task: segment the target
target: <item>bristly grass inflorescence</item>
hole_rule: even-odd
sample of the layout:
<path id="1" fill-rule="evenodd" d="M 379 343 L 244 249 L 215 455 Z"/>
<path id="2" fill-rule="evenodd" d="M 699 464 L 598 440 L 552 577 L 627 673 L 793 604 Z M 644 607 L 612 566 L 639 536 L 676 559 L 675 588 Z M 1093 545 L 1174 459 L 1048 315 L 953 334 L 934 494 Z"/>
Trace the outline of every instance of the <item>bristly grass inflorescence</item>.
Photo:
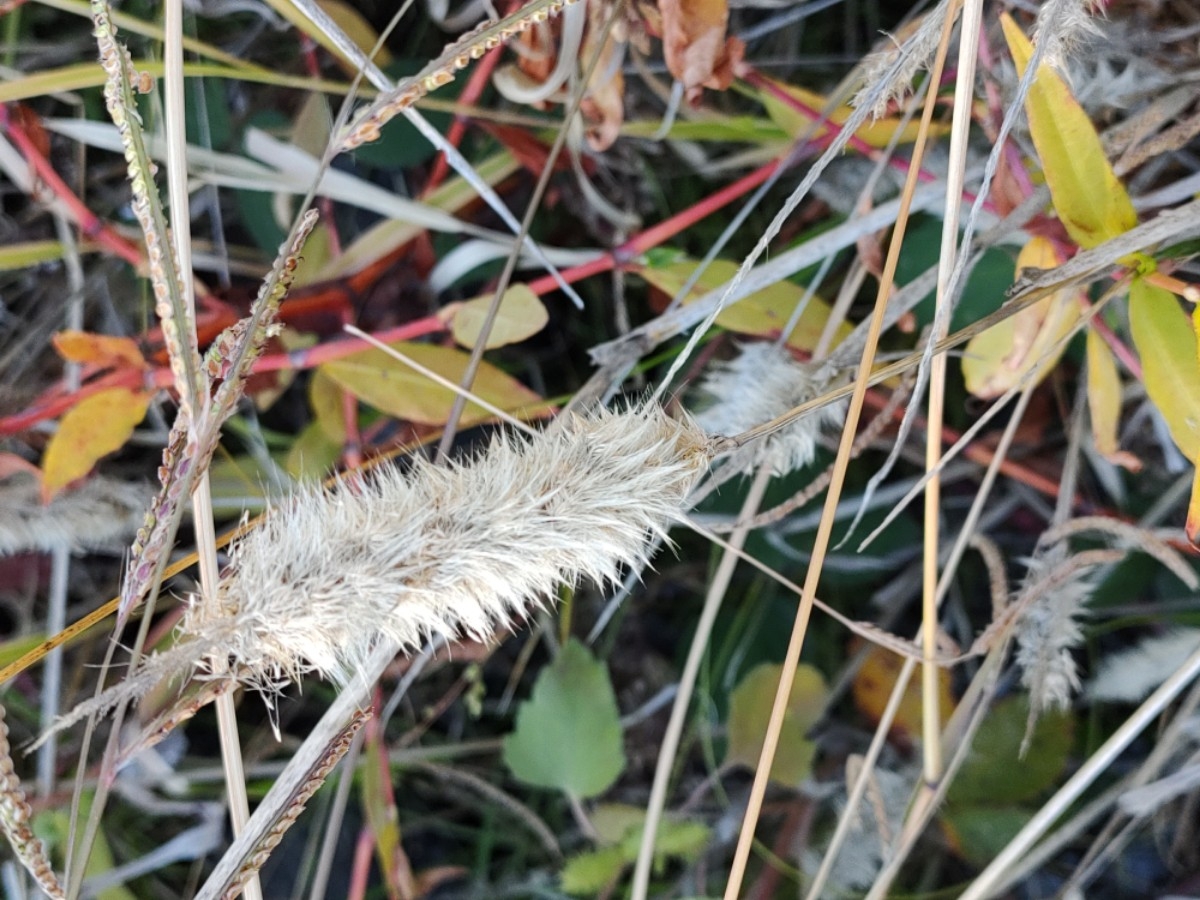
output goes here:
<path id="1" fill-rule="evenodd" d="M 229 663 L 226 677 L 270 693 L 310 672 L 345 683 L 380 639 L 411 648 L 432 634 L 485 639 L 510 623 L 523 619 L 562 583 L 615 581 L 623 568 L 644 566 L 653 545 L 684 512 L 689 493 L 722 445 L 687 418 L 675 420 L 656 404 L 641 404 L 620 412 L 600 411 L 568 417 L 526 439 L 501 432 L 476 459 L 439 466 L 417 458 L 409 471 L 383 466 L 368 479 L 344 482 L 333 490 L 309 489 L 300 492 L 233 547 L 230 567 L 219 587 L 218 616 L 194 603 L 185 614 L 176 646 L 147 660 L 143 667 L 100 698 L 77 707 L 57 728 L 143 694 L 164 678 L 204 676 L 214 652 Z"/>

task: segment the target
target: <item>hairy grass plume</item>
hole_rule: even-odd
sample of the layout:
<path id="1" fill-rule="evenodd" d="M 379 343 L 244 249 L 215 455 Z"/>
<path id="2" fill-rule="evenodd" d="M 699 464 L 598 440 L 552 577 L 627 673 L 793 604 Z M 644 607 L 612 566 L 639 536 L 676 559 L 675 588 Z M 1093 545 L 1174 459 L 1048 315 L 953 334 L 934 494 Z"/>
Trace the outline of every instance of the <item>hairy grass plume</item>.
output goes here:
<path id="1" fill-rule="evenodd" d="M 195 602 L 185 614 L 176 647 L 149 659 L 117 687 L 75 709 L 57 728 L 143 694 L 164 677 L 201 675 L 212 652 L 229 661 L 229 677 L 269 692 L 311 671 L 344 684 L 381 638 L 409 648 L 431 634 L 482 639 L 525 615 L 564 582 L 615 580 L 623 567 L 644 565 L 653 543 L 683 511 L 687 497 L 712 456 L 716 444 L 690 420 L 675 420 L 654 404 L 616 413 L 603 411 L 568 418 L 526 440 L 501 433 L 477 459 L 439 467 L 418 458 L 409 472 L 386 466 L 365 482 L 344 483 L 331 492 L 313 489 L 300 493 L 234 546 L 231 565 L 219 588 L 216 616 Z"/>
<path id="2" fill-rule="evenodd" d="M 115 549 L 135 532 L 142 519 L 152 493 L 145 487 L 97 475 L 73 489 L 57 494 L 49 504 L 42 504 L 40 484 L 27 474 L 16 474 L 0 481 L 0 508 L 6 512 L 0 519 L 0 556 L 32 551 L 49 551 L 62 545 L 74 550 L 95 549 Z"/>
<path id="3" fill-rule="evenodd" d="M 701 385 L 701 391 L 711 399 L 711 405 L 698 415 L 699 424 L 711 433 L 732 435 L 744 432 L 816 397 L 828 387 L 829 376 L 827 367 L 798 363 L 785 348 L 770 342 L 746 344 L 737 356 L 716 366 Z M 781 475 L 812 463 L 821 428 L 838 424 L 843 416 L 844 403 L 834 403 L 802 418 L 760 440 L 745 444 L 727 457 L 726 466 L 744 473 L 763 464 L 769 466 L 773 474 Z"/>

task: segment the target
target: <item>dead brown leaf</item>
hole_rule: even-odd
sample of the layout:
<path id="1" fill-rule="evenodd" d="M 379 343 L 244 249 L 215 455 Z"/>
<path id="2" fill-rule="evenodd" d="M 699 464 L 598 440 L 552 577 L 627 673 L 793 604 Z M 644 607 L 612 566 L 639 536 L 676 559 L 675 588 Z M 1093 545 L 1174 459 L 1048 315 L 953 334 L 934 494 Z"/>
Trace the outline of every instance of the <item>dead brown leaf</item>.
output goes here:
<path id="1" fill-rule="evenodd" d="M 728 0 L 659 0 L 659 8 L 662 18 L 664 53 L 667 66 L 672 75 L 684 85 L 690 101 L 698 100 L 702 86 L 724 91 L 734 79 L 734 67 L 742 60 L 744 46 L 738 38 L 727 37 Z"/>

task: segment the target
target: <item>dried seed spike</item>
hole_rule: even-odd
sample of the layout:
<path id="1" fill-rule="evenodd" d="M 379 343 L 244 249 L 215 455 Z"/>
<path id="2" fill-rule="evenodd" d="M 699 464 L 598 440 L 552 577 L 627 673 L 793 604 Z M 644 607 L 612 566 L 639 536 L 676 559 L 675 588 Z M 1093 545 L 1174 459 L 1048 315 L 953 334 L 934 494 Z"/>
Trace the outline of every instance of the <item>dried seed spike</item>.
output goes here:
<path id="1" fill-rule="evenodd" d="M 305 808 L 307 803 L 324 782 L 337 764 L 351 747 L 354 737 L 370 717 L 370 712 L 359 710 L 330 743 L 305 780 L 293 794 L 284 813 L 255 849 L 253 853 L 238 871 L 222 895 L 227 900 L 233 900 L 240 895 L 245 885 L 260 869 Z"/>
<path id="2" fill-rule="evenodd" d="M 561 0 L 535 0 L 504 19 L 480 24 L 446 47 L 442 54 L 414 76 L 398 84 L 395 89 L 381 96 L 361 111 L 348 126 L 339 146 L 339 151 L 348 151 L 378 138 L 381 128 L 392 118 L 417 102 L 427 93 L 447 84 L 474 59 L 510 40 L 534 25 L 560 13 L 566 4 Z"/>
<path id="3" fill-rule="evenodd" d="M 50 863 L 41 840 L 35 835 L 30 824 L 32 813 L 13 766 L 5 716 L 5 708 L 0 704 L 0 828 L 7 838 L 14 854 L 35 880 L 44 893 L 55 900 L 66 897 Z"/>

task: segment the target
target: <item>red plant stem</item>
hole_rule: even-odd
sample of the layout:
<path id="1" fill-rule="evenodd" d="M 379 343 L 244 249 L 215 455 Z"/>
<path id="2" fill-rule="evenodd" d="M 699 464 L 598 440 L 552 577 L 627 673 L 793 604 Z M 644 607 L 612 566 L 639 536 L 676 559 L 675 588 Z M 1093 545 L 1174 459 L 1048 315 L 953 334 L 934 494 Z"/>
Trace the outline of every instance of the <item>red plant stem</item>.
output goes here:
<path id="1" fill-rule="evenodd" d="M 624 267 L 639 255 L 658 245 L 740 197 L 767 180 L 780 164 L 778 159 L 763 166 L 685 210 L 642 232 L 611 251 L 589 262 L 562 271 L 561 276 L 569 283 L 619 267 Z M 528 286 L 536 294 L 543 295 L 557 288 L 555 280 L 547 275 L 530 282 Z"/>
<path id="2" fill-rule="evenodd" d="M 1140 381 L 1143 381 L 1143 372 L 1140 361 L 1134 353 L 1108 326 L 1099 315 L 1092 317 L 1089 326 L 1094 329 L 1108 345 L 1115 356 L 1130 373 Z M 1084 300 L 1084 305 L 1090 309 L 1091 303 Z"/>
<path id="3" fill-rule="evenodd" d="M 67 209 L 83 236 L 93 240 L 136 268 L 142 264 L 141 251 L 133 244 L 120 236 L 84 204 L 65 183 L 48 161 L 38 150 L 23 128 L 9 115 L 7 105 L 0 105 L 0 125 L 22 154 L 39 179 L 48 186 L 54 195 Z"/>
<path id="4" fill-rule="evenodd" d="M 97 378 L 75 391 L 61 393 L 51 392 L 21 412 L 0 419 L 0 436 L 12 435 L 26 430 L 39 422 L 56 418 L 85 398 L 101 391 L 117 387 L 156 389 L 167 388 L 173 384 L 173 376 L 167 366 L 151 369 L 129 368 L 111 372 Z M 356 338 L 343 338 L 302 350 L 263 356 L 252 369 L 258 373 L 292 369 L 309 369 L 365 349 L 364 343 Z M 376 333 L 378 339 L 385 342 L 408 340 L 446 330 L 446 324 L 434 315 Z"/>

